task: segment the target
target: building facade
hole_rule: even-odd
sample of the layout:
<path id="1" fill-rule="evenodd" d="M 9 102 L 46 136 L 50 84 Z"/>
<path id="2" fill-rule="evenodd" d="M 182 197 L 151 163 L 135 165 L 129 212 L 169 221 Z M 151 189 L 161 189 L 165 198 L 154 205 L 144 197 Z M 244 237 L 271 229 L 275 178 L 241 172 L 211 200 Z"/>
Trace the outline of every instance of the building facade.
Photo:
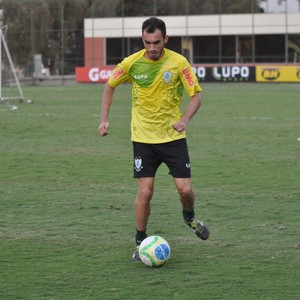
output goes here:
<path id="1" fill-rule="evenodd" d="M 191 64 L 228 64 L 237 63 L 242 64 L 275 63 L 296 64 L 300 63 L 300 13 L 279 13 L 265 14 L 253 14 L 194 15 L 190 16 L 161 16 L 167 27 L 167 32 L 170 37 L 167 47 L 182 54 L 187 57 Z M 142 48 L 141 33 L 141 24 L 148 17 L 127 17 L 123 18 L 109 18 L 85 19 L 84 28 L 85 66 L 103 66 L 114 65 L 126 56 Z"/>
<path id="2" fill-rule="evenodd" d="M 184 55 L 194 68 L 199 80 L 204 81 L 264 81 L 273 82 L 277 81 L 300 82 L 300 0 L 269 0 L 259 1 L 249 0 L 249 7 L 242 13 L 231 13 L 225 11 L 225 0 L 219 0 L 219 13 L 215 13 L 216 7 L 212 13 L 196 14 L 199 12 L 186 10 L 190 14 L 174 15 L 157 15 L 166 22 L 169 39 L 166 47 Z M 125 57 L 143 48 L 141 37 L 141 28 L 143 21 L 151 16 L 128 16 L 124 13 L 121 17 L 88 18 L 84 20 L 84 57 L 85 67 L 77 71 L 77 81 L 82 82 L 104 82 L 110 76 L 115 65 Z M 197 0 L 185 0 L 186 4 L 196 3 Z M 212 4 L 212 2 L 198 1 L 200 3 Z M 153 0 L 155 10 L 158 2 Z"/>

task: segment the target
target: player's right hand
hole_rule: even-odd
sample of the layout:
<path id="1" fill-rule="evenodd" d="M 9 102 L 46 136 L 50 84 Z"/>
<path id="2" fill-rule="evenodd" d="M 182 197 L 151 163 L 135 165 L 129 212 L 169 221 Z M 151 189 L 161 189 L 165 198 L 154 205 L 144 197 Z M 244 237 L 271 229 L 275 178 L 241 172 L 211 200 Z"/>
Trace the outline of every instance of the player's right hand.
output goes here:
<path id="1" fill-rule="evenodd" d="M 109 134 L 108 129 L 108 122 L 104 122 L 106 123 L 101 123 L 98 128 L 98 132 L 101 137 L 103 137 Z"/>

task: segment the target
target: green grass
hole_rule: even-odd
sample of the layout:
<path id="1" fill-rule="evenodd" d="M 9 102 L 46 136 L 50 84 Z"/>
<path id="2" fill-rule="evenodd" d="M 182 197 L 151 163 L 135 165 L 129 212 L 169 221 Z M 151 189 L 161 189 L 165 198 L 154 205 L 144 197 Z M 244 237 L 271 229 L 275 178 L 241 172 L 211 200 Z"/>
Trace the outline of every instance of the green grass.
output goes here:
<path id="1" fill-rule="evenodd" d="M 203 84 L 203 106 L 188 126 L 188 136 L 196 200 L 196 212 L 210 226 L 211 236 L 208 241 L 201 241 L 184 225 L 177 193 L 166 167 L 162 166 L 157 174 L 155 194 L 152 203 L 152 213 L 148 226 L 148 233 L 162 235 L 171 245 L 171 259 L 160 269 L 151 268 L 130 261 L 134 243 L 135 228 L 133 206 L 137 185 L 132 176 L 132 148 L 130 140 L 130 86 L 122 86 L 117 91 L 111 112 L 109 136 L 101 139 L 97 134 L 103 85 L 80 85 L 72 87 L 25 87 L 24 92 L 26 99 L 33 98 L 34 104 L 11 103 L 19 108 L 12 111 L 7 104 L 0 104 L 0 299 L 266 299 L 299 299 L 300 257 L 300 221 L 299 217 L 300 145 L 299 84 L 241 84 Z"/>

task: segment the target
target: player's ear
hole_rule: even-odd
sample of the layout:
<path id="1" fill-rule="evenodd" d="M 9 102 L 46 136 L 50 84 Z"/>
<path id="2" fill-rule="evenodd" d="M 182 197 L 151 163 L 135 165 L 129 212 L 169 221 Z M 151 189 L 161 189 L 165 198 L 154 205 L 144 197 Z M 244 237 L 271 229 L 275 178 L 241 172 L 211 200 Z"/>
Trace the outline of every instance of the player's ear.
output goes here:
<path id="1" fill-rule="evenodd" d="M 167 44 L 169 37 L 167 34 L 164 39 L 164 43 Z"/>

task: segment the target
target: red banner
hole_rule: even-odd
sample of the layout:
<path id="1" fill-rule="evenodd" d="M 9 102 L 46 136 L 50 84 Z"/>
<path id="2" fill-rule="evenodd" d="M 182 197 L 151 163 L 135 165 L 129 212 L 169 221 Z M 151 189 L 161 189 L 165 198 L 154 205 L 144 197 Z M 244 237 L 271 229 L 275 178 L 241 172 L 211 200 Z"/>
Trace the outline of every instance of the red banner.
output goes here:
<path id="1" fill-rule="evenodd" d="M 76 81 L 79 82 L 106 82 L 113 72 L 114 68 L 115 67 L 106 67 L 102 68 L 96 67 L 76 67 Z"/>

